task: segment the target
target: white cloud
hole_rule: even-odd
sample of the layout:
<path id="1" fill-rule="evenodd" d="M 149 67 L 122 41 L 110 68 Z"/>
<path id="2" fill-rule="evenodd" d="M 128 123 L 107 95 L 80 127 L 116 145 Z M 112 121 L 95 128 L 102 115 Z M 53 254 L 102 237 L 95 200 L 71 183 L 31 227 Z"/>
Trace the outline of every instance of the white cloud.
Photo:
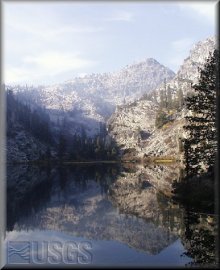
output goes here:
<path id="1" fill-rule="evenodd" d="M 81 20 L 75 20 L 71 17 L 66 20 L 60 17 L 57 9 L 53 7 L 54 13 L 40 5 L 36 15 L 34 7 L 29 6 L 27 11 L 28 4 L 21 7 L 19 5 L 16 13 L 16 5 L 6 5 L 4 11 L 4 18 L 3 23 L 4 31 L 3 48 L 4 52 L 3 56 L 4 68 L 3 78 L 6 83 L 41 82 L 46 82 L 48 76 L 48 81 L 52 82 L 59 79 L 65 79 L 65 74 L 87 72 L 87 69 L 95 66 L 98 62 L 86 57 L 91 49 L 93 45 L 87 46 L 85 39 L 94 38 L 95 34 L 99 35 L 104 29 L 101 25 L 85 22 Z"/>
<path id="2" fill-rule="evenodd" d="M 134 20 L 134 14 L 130 12 L 126 11 L 117 11 L 110 16 L 106 18 L 106 21 L 117 21 L 130 22 Z"/>
<path id="3" fill-rule="evenodd" d="M 51 40 L 51 38 L 54 38 L 55 40 L 59 39 L 63 34 L 64 38 L 66 35 L 81 34 L 86 34 L 100 32 L 104 30 L 104 28 L 100 26 L 92 26 L 84 25 L 86 26 L 79 25 L 71 26 L 65 25 L 61 26 L 57 25 L 49 26 L 51 25 L 42 24 L 38 22 L 37 24 L 33 23 L 31 23 L 27 24 L 27 22 L 23 22 L 19 20 L 13 23 L 10 21 L 6 21 L 6 26 L 7 26 L 13 29 L 22 33 L 25 33 L 46 40 Z"/>
<path id="4" fill-rule="evenodd" d="M 26 69 L 28 68 L 14 67 L 9 67 L 4 69 L 3 70 L 3 81 L 7 84 L 13 84 L 18 83 L 25 82 L 29 81 L 31 74 L 30 70 Z"/>
<path id="5" fill-rule="evenodd" d="M 192 11 L 192 16 L 193 14 L 196 19 L 195 13 L 197 13 L 198 16 L 199 14 L 200 19 L 206 19 L 209 23 L 214 24 L 216 19 L 216 11 L 217 5 L 216 7 L 217 2 L 215 1 L 205 1 L 203 2 L 199 1 L 197 2 L 191 2 L 183 3 L 179 3 L 179 7 L 184 10 L 188 10 Z"/>
<path id="6" fill-rule="evenodd" d="M 29 82 L 31 77 L 32 80 L 36 80 L 45 76 L 45 74 L 48 76 L 56 76 L 63 73 L 68 72 L 81 70 L 90 67 L 96 66 L 98 62 L 82 58 L 79 54 L 55 52 L 46 52 L 41 54 L 33 56 L 26 56 L 23 60 L 21 67 L 11 67 L 9 66 L 5 68 L 5 74 L 3 74 L 4 81 L 7 83 L 10 82 L 10 83 Z"/>
<path id="7" fill-rule="evenodd" d="M 95 62 L 93 61 L 81 58 L 76 54 L 61 52 L 47 52 L 40 55 L 34 56 L 29 56 L 25 57 L 24 62 L 25 63 L 31 64 L 37 67 L 37 68 L 52 72 L 54 74 L 67 71 L 70 70 L 74 70 L 91 66 L 95 65 Z"/>

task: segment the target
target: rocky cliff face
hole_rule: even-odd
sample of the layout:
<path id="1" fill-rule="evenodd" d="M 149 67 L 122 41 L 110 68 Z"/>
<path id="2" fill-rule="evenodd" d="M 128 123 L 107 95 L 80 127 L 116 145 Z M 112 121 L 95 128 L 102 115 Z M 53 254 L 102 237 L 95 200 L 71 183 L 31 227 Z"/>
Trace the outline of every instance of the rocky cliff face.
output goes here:
<path id="1" fill-rule="evenodd" d="M 149 101 L 140 100 L 125 106 L 117 107 L 116 111 L 111 117 L 108 122 L 108 130 L 113 138 L 117 141 L 118 144 L 121 149 L 135 148 L 138 152 L 142 147 L 143 141 L 146 141 L 155 129 L 155 122 L 156 112 L 158 108 L 158 105 L 155 105 L 153 102 Z"/>
<path id="2" fill-rule="evenodd" d="M 180 78 L 190 80 L 194 83 L 197 83 L 199 76 L 199 69 L 203 67 L 206 60 L 216 47 L 216 37 L 211 37 L 206 39 L 195 44 L 190 51 L 189 56 L 184 61 L 176 75 L 174 79 L 179 77 Z"/>
<path id="3" fill-rule="evenodd" d="M 216 42 L 214 38 L 209 38 L 196 44 L 195 44 L 190 52 L 189 57 L 185 59 L 175 77 L 168 82 L 164 83 L 164 82 L 152 92 L 154 97 L 153 102 L 143 98 L 136 102 L 129 105 L 122 106 L 113 114 L 108 122 L 109 129 L 111 134 L 118 144 L 122 146 L 122 150 L 126 153 L 127 149 L 135 148 L 135 155 L 141 157 L 145 154 L 151 156 L 170 156 L 178 158 L 182 158 L 181 147 L 181 140 L 185 135 L 183 129 L 184 121 L 184 117 L 187 113 L 186 108 L 179 111 L 174 110 L 169 112 L 169 122 L 159 129 L 155 127 L 156 114 L 158 110 L 158 105 L 160 101 L 160 92 L 166 90 L 170 89 L 171 91 L 172 98 L 176 98 L 179 90 L 182 90 L 183 96 L 186 96 L 191 91 L 191 85 L 197 83 L 199 78 L 199 68 L 203 67 L 210 53 L 212 53 L 216 45 Z"/>
<path id="4" fill-rule="evenodd" d="M 182 110 L 181 112 L 176 112 L 170 115 L 170 121 L 161 128 L 159 129 L 155 127 L 155 120 L 159 106 L 152 101 L 144 100 L 140 100 L 128 106 L 120 107 L 111 117 L 107 123 L 109 131 L 112 137 L 117 143 L 121 149 L 124 156 L 128 156 L 128 160 L 132 157 L 143 158 L 144 155 L 151 156 L 163 156 L 177 158 L 181 158 L 182 153 L 181 146 L 181 140 L 184 135 L 183 130 L 183 126 L 185 122 L 184 117 L 186 114 L 186 110 Z"/>
<path id="5" fill-rule="evenodd" d="M 199 70 L 204 67 L 204 65 L 206 61 L 209 56 L 213 52 L 216 47 L 216 39 L 215 37 L 211 37 L 206 39 L 195 44 L 194 45 L 191 50 L 190 49 L 189 55 L 183 62 L 174 78 L 172 79 L 168 82 L 166 82 L 166 86 L 164 83 L 154 90 L 156 93 L 158 103 L 159 101 L 160 91 L 162 90 L 170 88 L 171 92 L 173 96 L 177 95 L 178 90 L 182 90 L 184 96 L 186 96 L 188 92 L 192 91 L 192 87 L 191 89 L 192 84 L 196 84 L 198 82 L 199 76 Z"/>

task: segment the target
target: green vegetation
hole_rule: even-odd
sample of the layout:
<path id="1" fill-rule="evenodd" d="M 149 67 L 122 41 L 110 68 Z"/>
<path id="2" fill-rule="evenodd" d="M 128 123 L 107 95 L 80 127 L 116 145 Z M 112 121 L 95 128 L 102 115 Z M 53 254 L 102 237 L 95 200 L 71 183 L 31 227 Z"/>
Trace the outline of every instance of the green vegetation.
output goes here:
<path id="1" fill-rule="evenodd" d="M 160 128 L 165 124 L 168 122 L 169 122 L 167 115 L 164 111 L 161 110 L 157 113 L 155 123 L 156 128 Z"/>

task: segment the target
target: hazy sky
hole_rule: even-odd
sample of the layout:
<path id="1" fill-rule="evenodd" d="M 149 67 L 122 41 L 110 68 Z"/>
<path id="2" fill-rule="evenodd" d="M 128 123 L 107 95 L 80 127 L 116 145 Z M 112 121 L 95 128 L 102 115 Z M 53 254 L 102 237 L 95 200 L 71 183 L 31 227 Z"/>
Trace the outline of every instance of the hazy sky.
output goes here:
<path id="1" fill-rule="evenodd" d="M 143 60 L 150 57 L 154 58 L 162 64 L 176 71 L 188 54 L 192 44 L 215 34 L 216 24 L 216 10 L 215 1 L 180 2 L 176 1 L 168 2 L 152 2 L 148 1 L 136 2 L 66 2 L 33 2 L 3 2 L 3 78 L 6 83 L 35 84 L 47 84 L 61 82 L 86 74 L 115 71 L 135 61 Z"/>

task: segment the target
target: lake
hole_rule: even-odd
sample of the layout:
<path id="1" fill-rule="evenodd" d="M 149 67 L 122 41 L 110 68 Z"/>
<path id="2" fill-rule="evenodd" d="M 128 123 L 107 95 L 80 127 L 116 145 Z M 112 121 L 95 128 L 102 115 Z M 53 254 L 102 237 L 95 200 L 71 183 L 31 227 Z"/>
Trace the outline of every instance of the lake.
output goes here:
<path id="1" fill-rule="evenodd" d="M 172 180 L 180 178 L 181 173 L 179 167 L 171 165 L 145 166 L 129 164 L 125 166 L 118 164 L 70 164 L 59 166 L 12 165 L 7 167 L 7 223 L 4 243 L 6 262 L 9 267 L 18 264 L 23 267 L 30 267 L 30 265 L 75 266 L 79 267 L 92 266 L 144 266 L 148 267 L 189 266 L 216 266 L 216 225 L 215 216 L 202 213 L 195 213 L 173 202 L 169 196 Z"/>

